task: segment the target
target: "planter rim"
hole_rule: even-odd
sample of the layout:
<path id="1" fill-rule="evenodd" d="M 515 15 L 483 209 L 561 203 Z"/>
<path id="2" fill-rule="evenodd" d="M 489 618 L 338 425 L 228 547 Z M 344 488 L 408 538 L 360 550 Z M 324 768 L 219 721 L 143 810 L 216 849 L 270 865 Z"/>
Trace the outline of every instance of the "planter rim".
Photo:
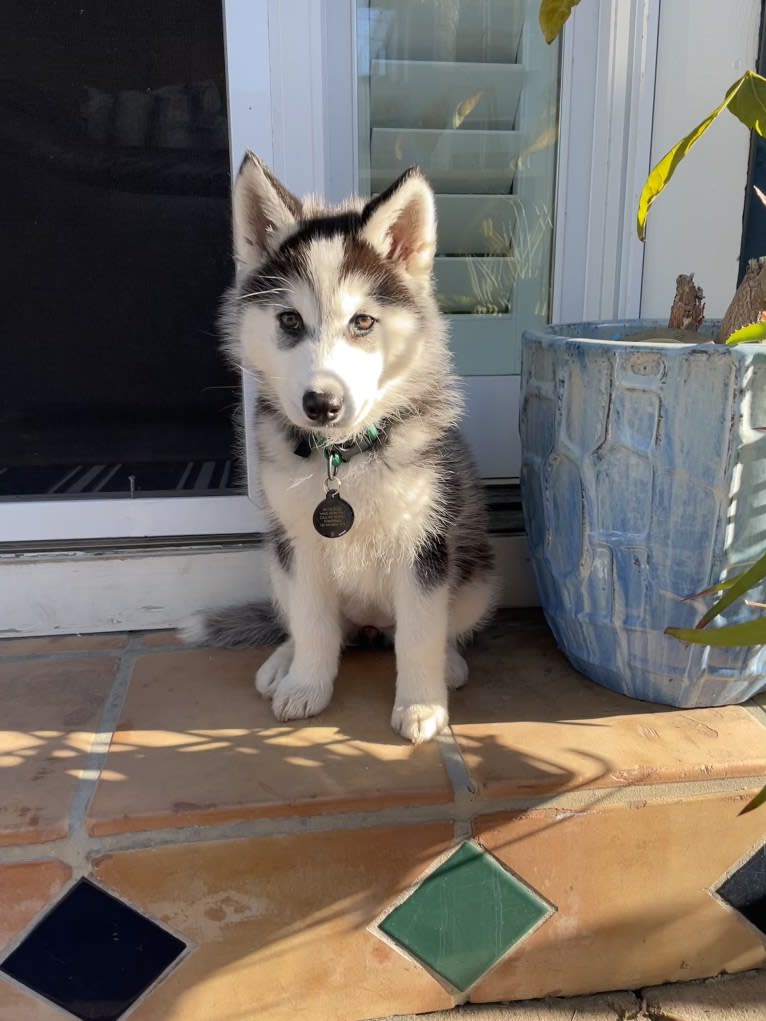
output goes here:
<path id="1" fill-rule="evenodd" d="M 559 323 L 550 324 L 540 329 L 522 331 L 523 341 L 548 340 L 558 340 L 572 342 L 586 346 L 613 348 L 618 345 L 640 351 L 658 350 L 666 353 L 675 351 L 680 354 L 698 350 L 726 357 L 746 358 L 756 352 L 766 352 L 766 342 L 759 342 L 729 346 L 722 344 L 712 345 L 708 342 L 686 342 L 659 338 L 631 342 L 631 333 L 655 328 L 664 330 L 668 328 L 666 319 L 648 318 L 631 318 Z M 707 319 L 703 324 L 702 332 L 714 335 L 720 324 L 720 319 Z M 588 334 L 608 332 L 613 335 L 601 336 L 588 336 Z"/>

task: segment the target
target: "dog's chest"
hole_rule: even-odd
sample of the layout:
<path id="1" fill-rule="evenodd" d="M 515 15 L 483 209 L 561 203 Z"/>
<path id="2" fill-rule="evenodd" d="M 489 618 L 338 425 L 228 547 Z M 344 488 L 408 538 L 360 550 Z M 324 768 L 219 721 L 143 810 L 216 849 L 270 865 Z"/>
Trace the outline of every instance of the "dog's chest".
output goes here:
<path id="1" fill-rule="evenodd" d="M 352 576 L 366 571 L 372 566 L 386 567 L 397 561 L 411 560 L 426 533 L 432 530 L 438 518 L 438 490 L 433 471 L 420 465 L 393 470 L 379 461 L 355 459 L 341 466 L 337 474 L 340 485 L 340 496 L 353 508 L 354 522 L 346 535 L 338 538 L 325 538 L 316 532 L 313 525 L 314 510 L 325 497 L 323 485 L 327 473 L 325 462 L 317 457 L 286 469 L 270 466 L 263 473 L 263 487 L 269 503 L 289 537 L 294 541 L 309 546 L 331 562 L 333 574 L 337 576 Z"/>

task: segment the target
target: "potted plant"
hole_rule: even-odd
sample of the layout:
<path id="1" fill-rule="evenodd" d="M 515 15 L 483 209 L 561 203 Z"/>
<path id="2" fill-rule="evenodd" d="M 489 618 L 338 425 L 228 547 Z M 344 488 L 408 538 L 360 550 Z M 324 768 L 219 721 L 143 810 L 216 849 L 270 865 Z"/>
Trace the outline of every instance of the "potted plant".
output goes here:
<path id="1" fill-rule="evenodd" d="M 725 595 L 713 613 L 702 617 L 705 595 L 760 559 L 766 538 L 766 343 L 766 324 L 757 321 L 766 310 L 766 262 L 754 261 L 722 322 L 703 322 L 702 296 L 691 278 L 682 278 L 669 323 L 642 321 L 553 325 L 543 332 L 525 332 L 522 350 L 522 495 L 531 556 L 544 612 L 560 646 L 575 666 L 596 681 L 634 697 L 681 706 L 717 705 L 743 701 L 766 685 L 766 651 L 763 620 L 752 621 L 753 606 Z M 730 88 L 722 104 L 658 163 L 647 180 L 639 205 L 638 230 L 642 239 L 648 210 L 682 159 L 723 110 L 728 109 L 750 128 L 765 136 L 766 80 L 749 71 Z M 763 570 L 754 567 L 748 578 L 756 602 L 764 603 Z M 678 641 L 701 631 L 705 639 Z"/>

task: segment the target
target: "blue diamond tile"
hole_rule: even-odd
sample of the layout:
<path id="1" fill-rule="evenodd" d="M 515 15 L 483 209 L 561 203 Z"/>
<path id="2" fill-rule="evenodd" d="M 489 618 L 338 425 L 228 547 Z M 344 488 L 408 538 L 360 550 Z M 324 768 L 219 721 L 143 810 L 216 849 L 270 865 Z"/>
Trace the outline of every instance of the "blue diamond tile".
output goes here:
<path id="1" fill-rule="evenodd" d="M 82 1021 L 116 1021 L 185 949 L 184 943 L 152 921 L 89 881 L 81 880 L 59 900 L 0 966 L 0 973 L 4 973 L 68 1011 Z"/>

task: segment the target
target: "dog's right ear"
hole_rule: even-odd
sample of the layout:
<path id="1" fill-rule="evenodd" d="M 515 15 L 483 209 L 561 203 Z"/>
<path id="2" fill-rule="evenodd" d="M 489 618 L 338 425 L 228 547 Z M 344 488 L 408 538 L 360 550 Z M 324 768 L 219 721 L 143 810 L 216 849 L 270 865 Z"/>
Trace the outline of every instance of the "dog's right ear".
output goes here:
<path id="1" fill-rule="evenodd" d="M 254 153 L 247 151 L 240 167 L 234 190 L 233 215 L 234 256 L 249 269 L 256 266 L 277 246 L 296 224 L 302 213 L 301 201 L 290 193 Z"/>

